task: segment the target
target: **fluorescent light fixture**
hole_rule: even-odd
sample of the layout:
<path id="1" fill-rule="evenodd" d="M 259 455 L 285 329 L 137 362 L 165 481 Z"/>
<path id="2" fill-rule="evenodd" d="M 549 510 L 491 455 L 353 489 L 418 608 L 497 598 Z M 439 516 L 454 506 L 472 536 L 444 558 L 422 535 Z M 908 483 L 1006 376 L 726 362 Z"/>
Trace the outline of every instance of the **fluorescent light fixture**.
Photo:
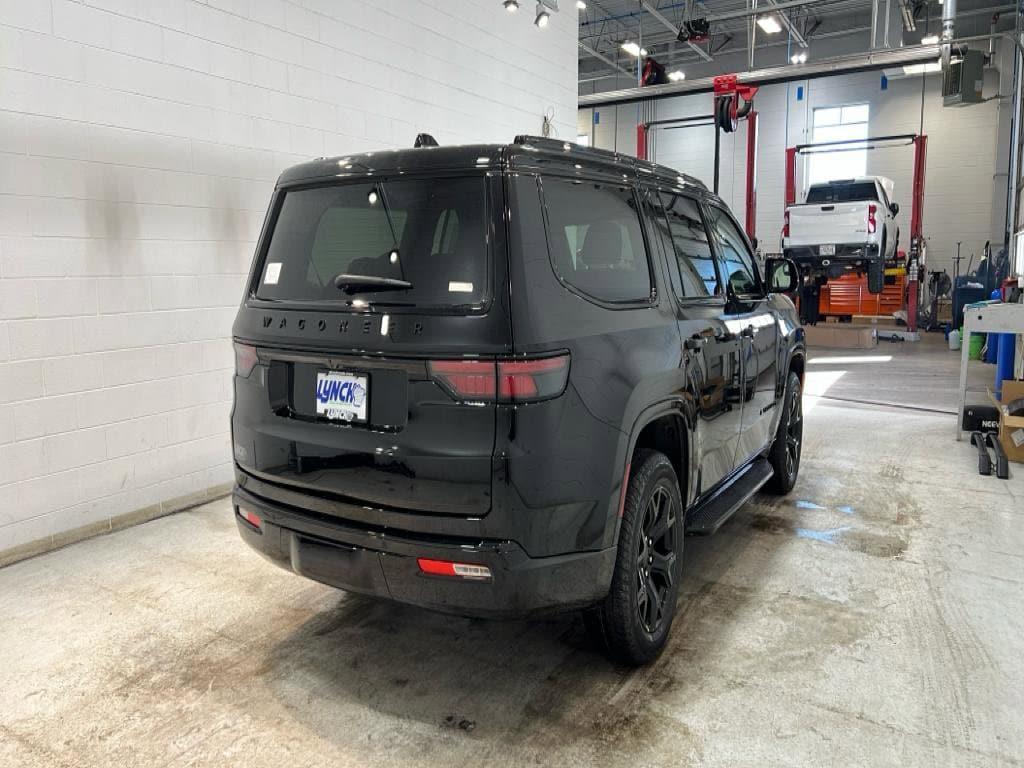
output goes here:
<path id="1" fill-rule="evenodd" d="M 506 10 L 511 13 L 517 12 L 520 6 L 518 0 L 504 0 L 503 5 Z"/>
<path id="2" fill-rule="evenodd" d="M 542 28 L 546 27 L 548 25 L 550 18 L 550 14 L 543 4 L 542 5 L 539 1 L 536 7 L 536 15 L 534 23 L 537 27 Z"/>
<path id="3" fill-rule="evenodd" d="M 674 70 L 668 74 L 669 80 L 673 82 L 677 82 L 681 81 L 685 79 L 685 73 L 680 70 Z"/>
<path id="4" fill-rule="evenodd" d="M 931 34 L 925 36 L 921 38 L 921 45 L 933 45 L 939 43 L 939 36 L 935 34 Z"/>
<path id="5" fill-rule="evenodd" d="M 805 63 L 807 60 L 807 53 L 802 51 L 791 56 L 790 60 L 792 64 L 796 65 Z"/>
<path id="6" fill-rule="evenodd" d="M 902 66 L 904 75 L 912 75 L 932 73 L 941 71 L 941 62 L 936 61 L 932 62 L 926 62 L 907 65 Z"/>
<path id="7" fill-rule="evenodd" d="M 762 16 L 757 19 L 757 23 L 763 31 L 769 34 L 775 34 L 781 32 L 782 28 L 777 18 L 771 14 L 767 16 Z"/>
<path id="8" fill-rule="evenodd" d="M 576 4 L 576 8 L 579 10 L 585 10 L 587 7 L 586 1 L 585 3 L 584 0 L 577 0 Z"/>
<path id="9" fill-rule="evenodd" d="M 626 52 L 634 57 L 647 56 L 647 50 L 640 47 L 636 42 L 628 41 L 623 43 L 619 46 Z"/>

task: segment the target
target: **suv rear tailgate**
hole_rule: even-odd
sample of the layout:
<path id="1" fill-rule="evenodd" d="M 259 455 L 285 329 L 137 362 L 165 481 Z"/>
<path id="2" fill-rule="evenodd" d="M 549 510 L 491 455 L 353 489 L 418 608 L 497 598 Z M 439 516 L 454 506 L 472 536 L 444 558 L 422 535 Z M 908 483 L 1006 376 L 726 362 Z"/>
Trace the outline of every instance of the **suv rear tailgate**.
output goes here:
<path id="1" fill-rule="evenodd" d="M 500 175 L 478 171 L 437 177 L 365 178 L 277 190 L 246 298 L 233 326 L 236 346 L 255 363 L 250 373 L 237 365 L 232 423 L 235 460 L 241 470 L 269 482 L 352 505 L 418 514 L 484 516 L 491 510 L 496 404 L 459 402 L 428 373 L 430 361 L 488 358 L 512 352 L 507 299 L 493 288 L 506 284 L 504 226 L 497 226 L 504 199 Z M 379 281 L 369 287 L 352 277 Z"/>

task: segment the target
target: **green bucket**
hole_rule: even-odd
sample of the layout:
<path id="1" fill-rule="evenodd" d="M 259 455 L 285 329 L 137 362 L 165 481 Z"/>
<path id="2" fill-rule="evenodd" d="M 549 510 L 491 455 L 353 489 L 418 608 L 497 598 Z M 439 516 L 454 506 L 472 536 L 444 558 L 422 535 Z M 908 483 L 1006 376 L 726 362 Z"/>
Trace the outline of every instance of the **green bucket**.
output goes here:
<path id="1" fill-rule="evenodd" d="M 985 344 L 985 340 L 986 334 L 972 333 L 969 344 L 969 359 L 974 360 L 981 360 L 982 350 Z"/>

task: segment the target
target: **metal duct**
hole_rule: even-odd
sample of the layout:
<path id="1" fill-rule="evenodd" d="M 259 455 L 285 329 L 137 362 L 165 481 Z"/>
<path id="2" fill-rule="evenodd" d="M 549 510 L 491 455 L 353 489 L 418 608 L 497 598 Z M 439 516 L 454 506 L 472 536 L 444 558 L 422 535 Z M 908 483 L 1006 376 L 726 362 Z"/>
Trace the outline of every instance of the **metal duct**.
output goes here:
<path id="1" fill-rule="evenodd" d="M 942 31 L 941 35 L 942 43 L 942 49 L 941 53 L 943 70 L 947 69 L 949 62 L 951 45 L 950 44 L 954 37 L 955 18 L 957 9 L 956 0 L 947 0 L 943 3 L 942 18 Z"/>

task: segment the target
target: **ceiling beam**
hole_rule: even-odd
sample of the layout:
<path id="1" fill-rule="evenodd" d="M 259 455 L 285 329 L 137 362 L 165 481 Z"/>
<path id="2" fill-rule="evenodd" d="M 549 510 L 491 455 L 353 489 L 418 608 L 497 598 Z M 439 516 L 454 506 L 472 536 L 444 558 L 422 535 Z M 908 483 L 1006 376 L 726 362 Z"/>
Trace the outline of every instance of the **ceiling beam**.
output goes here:
<path id="1" fill-rule="evenodd" d="M 808 48 L 808 42 L 800 31 L 795 23 L 791 20 L 786 12 L 778 10 L 777 14 L 782 24 L 787 30 L 798 45 L 803 48 Z M 764 0 L 769 8 L 777 10 L 777 4 L 776 0 Z"/>
<path id="2" fill-rule="evenodd" d="M 582 42 L 578 42 L 579 48 L 588 54 L 616 70 L 632 78 L 636 78 L 636 73 L 631 72 L 626 69 L 610 58 L 600 53 L 593 48 Z"/>
<path id="3" fill-rule="evenodd" d="M 925 61 L 936 61 L 940 52 L 940 45 L 914 46 L 829 58 L 798 66 L 787 65 L 737 73 L 740 84 L 767 84 L 811 79 L 853 72 L 876 70 Z M 713 92 L 715 77 L 709 77 L 656 86 L 630 88 L 621 90 L 582 95 L 578 98 L 578 107 L 583 108 L 646 101 L 692 93 Z"/>
<path id="4" fill-rule="evenodd" d="M 677 35 L 680 29 L 675 25 L 647 0 L 640 0 L 641 7 L 666 28 Z M 702 58 L 706 61 L 712 61 L 711 55 L 691 41 L 686 41 L 686 44 Z"/>

